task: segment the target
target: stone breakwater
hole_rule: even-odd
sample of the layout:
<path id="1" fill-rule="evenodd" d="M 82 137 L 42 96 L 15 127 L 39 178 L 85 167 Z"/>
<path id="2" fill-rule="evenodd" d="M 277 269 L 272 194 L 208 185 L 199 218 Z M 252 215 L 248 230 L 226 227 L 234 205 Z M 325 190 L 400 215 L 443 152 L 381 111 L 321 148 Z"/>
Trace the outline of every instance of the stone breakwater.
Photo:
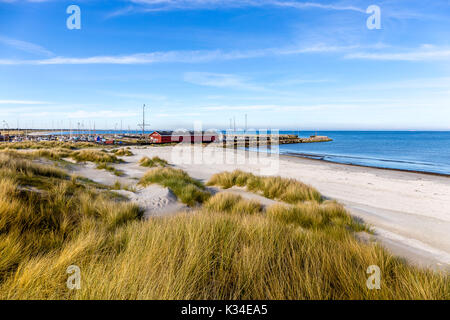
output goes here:
<path id="1" fill-rule="evenodd" d="M 304 143 L 327 142 L 332 141 L 332 139 L 326 136 L 321 136 L 299 137 L 296 135 L 251 135 L 237 134 L 235 135 L 227 135 L 223 137 L 222 143 L 225 145 L 247 146 L 277 144 L 289 144 Z"/>

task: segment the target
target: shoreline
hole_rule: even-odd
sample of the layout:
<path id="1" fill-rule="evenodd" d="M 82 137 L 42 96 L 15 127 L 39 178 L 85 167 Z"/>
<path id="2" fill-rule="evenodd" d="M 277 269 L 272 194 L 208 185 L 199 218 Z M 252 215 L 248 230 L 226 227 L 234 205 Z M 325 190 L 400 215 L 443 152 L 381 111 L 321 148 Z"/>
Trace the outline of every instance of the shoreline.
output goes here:
<path id="1" fill-rule="evenodd" d="M 443 173 L 431 172 L 427 171 L 413 170 L 395 168 L 391 168 L 374 166 L 358 164 L 346 163 L 337 162 L 329 160 L 323 159 L 319 159 L 301 155 L 302 154 L 290 153 L 282 153 L 284 154 L 279 154 L 281 158 L 283 156 L 289 157 L 298 158 L 329 163 L 346 166 L 350 166 L 375 169 L 384 170 L 403 172 L 411 173 L 420 174 L 450 178 L 450 173 L 447 174 Z M 257 151 L 245 150 L 247 151 L 261 153 Z"/>
<path id="2" fill-rule="evenodd" d="M 427 171 L 415 170 L 404 169 L 398 168 L 393 168 L 377 166 L 349 163 L 345 163 L 333 161 L 317 157 L 326 157 L 324 156 L 317 156 L 316 158 L 312 155 L 289 152 L 285 153 L 278 153 L 279 157 L 284 157 L 284 156 L 288 157 L 304 159 L 315 161 L 318 161 L 335 164 L 347 166 L 351 166 L 376 169 L 385 170 L 404 172 L 408 172 L 412 173 L 429 175 L 445 177 L 450 179 L 450 173 L 443 173 Z M 266 152 L 244 149 L 238 149 L 244 151 L 257 153 L 264 154 L 271 154 Z"/>

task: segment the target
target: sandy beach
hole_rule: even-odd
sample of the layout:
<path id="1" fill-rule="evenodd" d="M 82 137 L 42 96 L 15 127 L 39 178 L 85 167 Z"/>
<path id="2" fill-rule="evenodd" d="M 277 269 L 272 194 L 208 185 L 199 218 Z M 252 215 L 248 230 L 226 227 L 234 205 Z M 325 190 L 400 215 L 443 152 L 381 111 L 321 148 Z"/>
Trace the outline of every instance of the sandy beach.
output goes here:
<path id="1" fill-rule="evenodd" d="M 93 168 L 81 168 L 77 173 L 106 184 L 111 184 L 118 180 L 123 184 L 134 185 L 147 170 L 136 163 L 144 156 L 152 157 L 157 156 L 163 158 L 176 167 L 184 170 L 194 178 L 205 182 L 215 173 L 239 169 L 259 175 L 277 175 L 288 178 L 293 178 L 315 187 L 327 198 L 336 200 L 345 205 L 351 214 L 372 226 L 375 232 L 374 236 L 363 236 L 379 242 L 396 255 L 406 258 L 409 262 L 419 266 L 435 269 L 450 269 L 450 178 L 441 176 L 338 164 L 289 156 L 270 155 L 212 147 L 205 148 L 179 147 L 136 147 L 131 149 L 135 156 L 122 158 L 127 162 L 114 166 L 125 173 L 124 177 L 118 178 L 107 172 L 100 174 Z M 166 213 L 173 213 L 175 208 L 182 208 L 168 193 L 156 185 L 151 191 L 139 189 L 130 199 L 139 203 L 153 204 L 147 211 L 147 216 L 160 216 Z M 248 197 L 253 196 L 242 190 L 227 190 L 227 192 L 239 193 Z"/>

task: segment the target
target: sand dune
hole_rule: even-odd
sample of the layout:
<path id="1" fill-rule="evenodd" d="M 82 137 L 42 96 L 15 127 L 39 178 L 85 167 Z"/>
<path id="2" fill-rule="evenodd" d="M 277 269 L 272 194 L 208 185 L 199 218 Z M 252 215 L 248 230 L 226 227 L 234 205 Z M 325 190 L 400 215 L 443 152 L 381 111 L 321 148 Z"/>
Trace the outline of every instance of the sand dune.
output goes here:
<path id="1" fill-rule="evenodd" d="M 128 197 L 132 201 L 138 204 L 144 211 L 144 218 L 170 215 L 184 210 L 188 210 L 188 207 L 179 202 L 176 197 L 168 188 L 164 188 L 157 185 L 151 185 L 134 192 L 122 190 L 114 191 Z"/>
<path id="2" fill-rule="evenodd" d="M 144 156 L 152 157 L 157 156 L 186 171 L 193 177 L 206 182 L 215 173 L 239 169 L 259 175 L 278 175 L 284 177 L 297 179 L 318 189 L 325 197 L 338 200 L 356 217 L 371 225 L 376 232 L 375 236 L 365 237 L 379 242 L 395 254 L 404 257 L 414 264 L 435 269 L 450 269 L 450 178 L 439 176 L 336 164 L 288 156 L 271 156 L 238 150 L 215 148 L 196 148 L 186 147 L 182 150 L 171 147 L 132 148 L 134 156 L 122 158 L 127 162 L 113 166 L 125 173 L 124 177 L 117 177 L 106 171 L 101 173 L 92 165 L 76 166 L 75 172 L 102 183 L 111 185 L 116 181 L 128 186 L 136 186 L 138 179 L 149 169 L 138 166 L 138 161 Z M 186 208 L 166 189 L 155 185 L 144 189 L 140 188 L 135 192 L 119 191 L 139 204 L 145 211 L 146 217 L 167 215 Z M 247 192 L 241 189 L 234 188 L 227 191 L 260 201 L 264 205 L 270 205 L 273 201 Z"/>
<path id="3" fill-rule="evenodd" d="M 263 174 L 267 172 L 284 177 L 297 179 L 318 189 L 325 197 L 338 200 L 355 216 L 372 225 L 377 233 L 375 239 L 390 249 L 393 253 L 404 257 L 414 264 L 437 269 L 450 269 L 450 178 L 431 175 L 337 164 L 289 156 L 271 157 L 266 155 L 238 150 L 224 150 L 220 148 L 216 151 L 198 148 L 192 154 L 191 161 L 180 157 L 190 151 L 174 151 L 174 147 L 150 147 L 146 149 L 134 149 L 135 157 L 148 156 L 158 156 L 186 171 L 194 178 L 206 181 L 215 173 L 239 169 L 257 174 Z"/>

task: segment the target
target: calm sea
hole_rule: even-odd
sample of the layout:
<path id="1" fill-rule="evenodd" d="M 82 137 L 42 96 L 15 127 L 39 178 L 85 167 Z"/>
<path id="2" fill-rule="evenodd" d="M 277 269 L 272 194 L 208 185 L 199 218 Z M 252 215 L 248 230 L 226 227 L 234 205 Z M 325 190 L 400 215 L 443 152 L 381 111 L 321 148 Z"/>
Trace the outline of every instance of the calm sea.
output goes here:
<path id="1" fill-rule="evenodd" d="M 333 142 L 293 144 L 279 145 L 279 154 L 288 154 L 340 163 L 377 167 L 446 174 L 450 175 L 450 132 L 404 132 L 372 131 L 368 132 L 356 131 L 319 131 L 317 135 L 326 135 L 333 139 Z M 290 133 L 297 134 L 302 137 L 308 137 L 316 132 L 280 131 L 280 134 Z M 268 152 L 264 149 L 259 150 L 263 152 Z"/>

